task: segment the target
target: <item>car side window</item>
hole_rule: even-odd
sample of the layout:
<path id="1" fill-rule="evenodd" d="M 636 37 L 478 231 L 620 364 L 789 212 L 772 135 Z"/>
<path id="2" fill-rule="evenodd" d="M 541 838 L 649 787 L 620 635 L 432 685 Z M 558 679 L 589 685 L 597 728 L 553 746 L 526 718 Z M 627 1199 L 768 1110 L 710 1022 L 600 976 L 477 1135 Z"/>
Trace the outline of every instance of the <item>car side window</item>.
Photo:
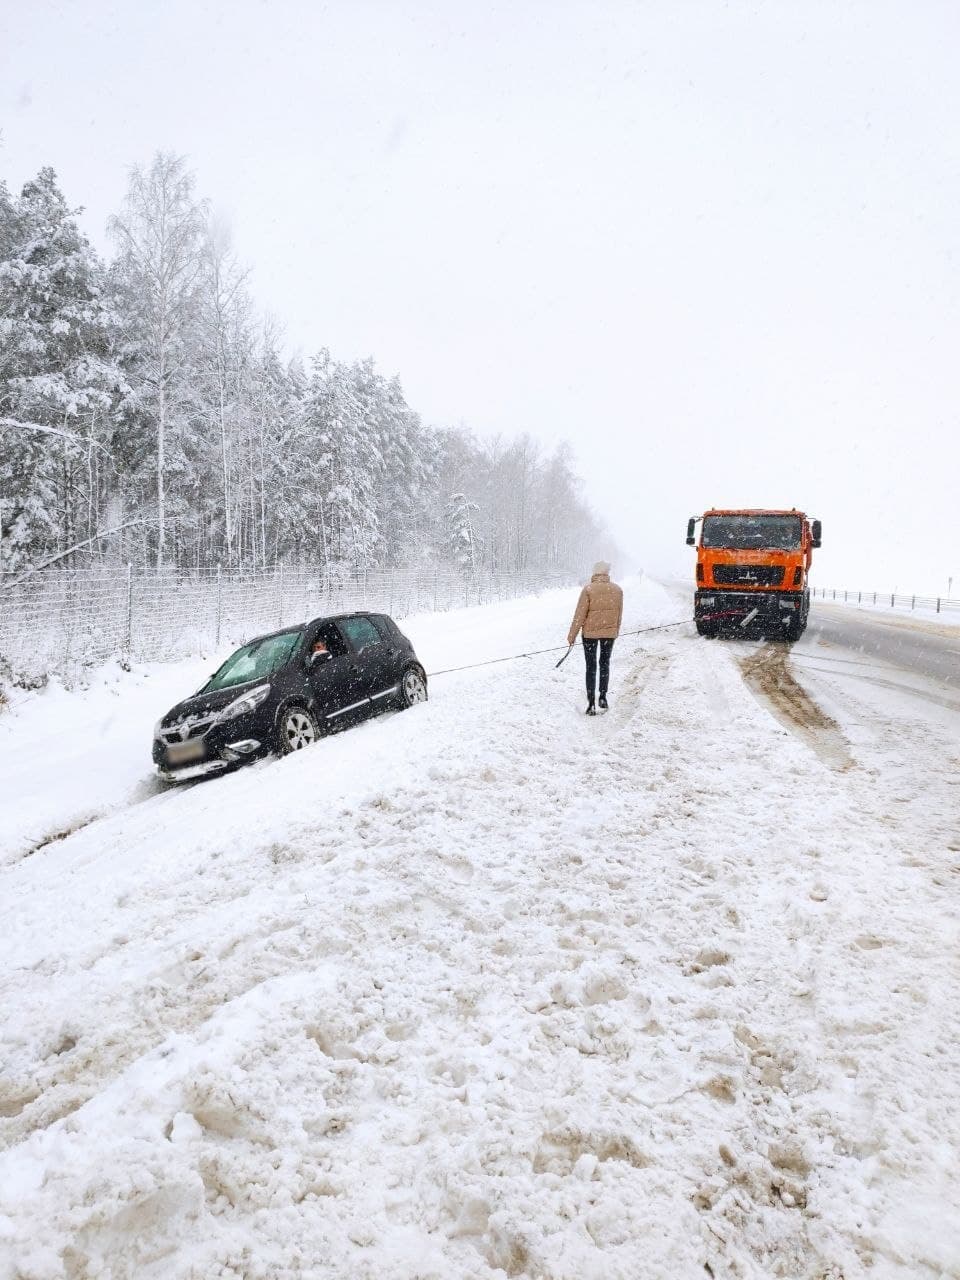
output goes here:
<path id="1" fill-rule="evenodd" d="M 341 620 L 339 625 L 354 648 L 358 653 L 371 646 L 383 643 L 380 634 L 369 618 L 361 617 L 355 617 Z"/>
<path id="2" fill-rule="evenodd" d="M 321 627 L 318 638 L 322 640 L 334 657 L 341 656 L 347 652 L 347 646 L 343 636 L 335 624 L 330 623 Z"/>

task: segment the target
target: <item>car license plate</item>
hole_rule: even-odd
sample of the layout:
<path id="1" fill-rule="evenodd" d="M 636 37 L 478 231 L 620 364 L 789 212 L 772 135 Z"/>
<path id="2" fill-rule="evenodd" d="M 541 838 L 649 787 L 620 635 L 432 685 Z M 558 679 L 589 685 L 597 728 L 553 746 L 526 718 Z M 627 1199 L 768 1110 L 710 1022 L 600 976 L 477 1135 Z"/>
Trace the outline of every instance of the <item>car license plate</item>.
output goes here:
<path id="1" fill-rule="evenodd" d="M 167 756 L 168 762 L 171 766 L 183 764 L 203 758 L 205 754 L 205 748 L 202 740 L 167 745 Z"/>

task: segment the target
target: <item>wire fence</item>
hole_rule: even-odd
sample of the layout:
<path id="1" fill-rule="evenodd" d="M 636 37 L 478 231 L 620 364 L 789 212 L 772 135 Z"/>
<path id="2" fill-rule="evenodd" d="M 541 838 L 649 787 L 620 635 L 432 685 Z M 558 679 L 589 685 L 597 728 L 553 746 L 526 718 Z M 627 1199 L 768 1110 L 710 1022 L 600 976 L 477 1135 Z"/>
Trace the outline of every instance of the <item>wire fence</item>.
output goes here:
<path id="1" fill-rule="evenodd" d="M 48 570 L 17 583 L 13 575 L 0 576 L 0 680 L 27 687 L 43 684 L 53 674 L 69 686 L 81 682 L 90 668 L 114 658 L 127 661 L 166 661 L 219 652 L 260 634 L 315 617 L 357 609 L 385 612 L 399 619 L 422 611 L 439 611 L 509 599 L 571 584 L 572 575 L 558 572 L 464 574 L 446 567 L 346 572 L 330 576 L 319 569 L 279 567 L 273 571 L 168 570 L 148 571 L 125 568 L 94 570 Z"/>
<path id="2" fill-rule="evenodd" d="M 810 591 L 813 597 L 840 603 L 873 606 L 885 608 L 929 611 L 941 614 L 945 613 L 960 612 L 960 599 L 940 596 L 933 597 L 898 593 L 827 588 L 814 588 Z"/>

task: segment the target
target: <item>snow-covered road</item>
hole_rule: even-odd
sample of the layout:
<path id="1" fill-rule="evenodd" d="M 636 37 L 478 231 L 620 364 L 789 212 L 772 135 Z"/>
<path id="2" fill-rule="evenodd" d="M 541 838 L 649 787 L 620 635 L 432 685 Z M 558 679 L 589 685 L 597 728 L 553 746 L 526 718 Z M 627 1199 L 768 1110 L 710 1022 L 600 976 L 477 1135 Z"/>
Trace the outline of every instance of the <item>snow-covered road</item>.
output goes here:
<path id="1" fill-rule="evenodd" d="M 16 756 L 19 733 L 39 744 L 44 698 L 15 711 L 0 737 L 0 780 L 17 779 L 0 898 L 0 1136 L 0 1275 L 12 1277 L 272 1278 L 615 1280 L 660 1277 L 939 1277 L 960 1275 L 960 1055 L 958 715 L 945 705 L 846 677 L 842 663 L 806 662 L 777 646 L 703 642 L 683 628 L 621 641 L 615 652 L 611 713 L 592 721 L 582 715 L 580 654 L 555 671 L 550 655 L 436 679 L 429 704 L 326 740 L 307 752 L 188 789 L 152 795 L 145 762 L 150 728 L 175 672 L 141 672 L 63 705 L 77 741 L 99 725 L 106 762 L 74 750 L 67 778 L 52 747 L 43 772 Z M 562 642 L 574 597 L 555 592 L 539 598 L 405 623 L 428 670 Z M 627 583 L 627 627 L 683 616 L 665 591 Z M 116 734 L 133 744 L 132 715 L 144 751 L 114 771 L 108 759 Z"/>
<path id="2" fill-rule="evenodd" d="M 859 654 L 888 665 L 892 665 L 947 687 L 955 706 L 960 706 L 960 616 L 953 614 L 916 619 L 892 611 L 857 608 L 814 601 L 807 634 L 803 644 L 818 643 L 856 650 Z"/>

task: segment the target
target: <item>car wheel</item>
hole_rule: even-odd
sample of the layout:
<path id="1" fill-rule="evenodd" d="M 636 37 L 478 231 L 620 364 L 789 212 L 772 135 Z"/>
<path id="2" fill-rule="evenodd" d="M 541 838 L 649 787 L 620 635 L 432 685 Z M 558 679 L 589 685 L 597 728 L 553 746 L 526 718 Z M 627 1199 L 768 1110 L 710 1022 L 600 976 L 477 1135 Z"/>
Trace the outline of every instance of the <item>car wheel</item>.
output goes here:
<path id="1" fill-rule="evenodd" d="M 406 670 L 402 676 L 398 703 L 401 708 L 407 708 L 419 703 L 427 701 L 428 695 L 426 679 L 423 673 L 419 668 L 411 667 Z"/>
<path id="2" fill-rule="evenodd" d="M 299 706 L 287 707 L 280 717 L 277 736 L 279 753 L 283 755 L 291 753 L 313 744 L 318 739 L 319 734 L 316 721 L 309 711 Z"/>

